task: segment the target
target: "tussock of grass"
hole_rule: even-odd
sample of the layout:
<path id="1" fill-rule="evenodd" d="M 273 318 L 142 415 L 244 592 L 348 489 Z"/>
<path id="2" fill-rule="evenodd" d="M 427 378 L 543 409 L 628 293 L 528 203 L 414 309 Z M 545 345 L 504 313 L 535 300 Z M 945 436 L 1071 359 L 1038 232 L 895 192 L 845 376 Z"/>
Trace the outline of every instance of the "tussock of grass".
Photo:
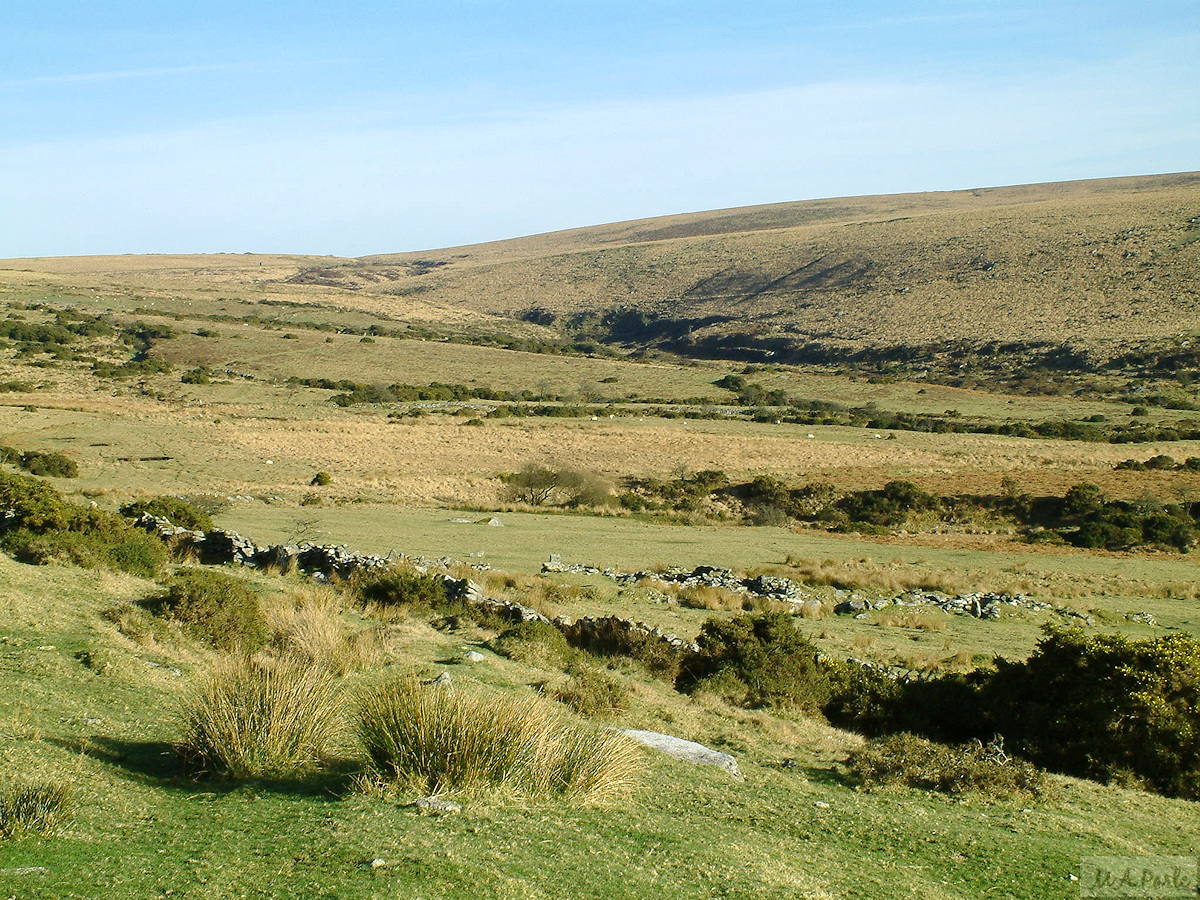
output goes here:
<path id="1" fill-rule="evenodd" d="M 290 594 L 273 598 L 263 605 L 268 630 L 272 633 L 271 647 L 280 655 L 293 657 L 325 668 L 336 675 L 343 675 L 369 667 L 380 661 L 381 649 L 377 632 L 367 629 L 354 631 L 343 616 L 344 601 L 341 594 L 330 588 L 317 586 L 304 588 Z"/>
<path id="2" fill-rule="evenodd" d="M 48 835 L 57 833 L 71 816 L 74 805 L 74 796 L 71 787 L 66 784 L 45 783 L 39 784 L 6 786 L 0 789 L 0 838 L 13 839 L 34 835 Z"/>
<path id="3" fill-rule="evenodd" d="M 510 791 L 532 798 L 556 798 L 584 804 L 599 804 L 622 798 L 632 789 L 642 766 L 639 748 L 623 736 L 560 717 L 538 699 L 465 695 L 437 686 L 424 686 L 411 677 L 380 685 L 364 694 L 359 705 L 359 735 L 378 773 L 396 783 L 423 792 L 463 791 L 471 793 L 489 790 Z"/>
<path id="4" fill-rule="evenodd" d="M 317 767 L 345 727 L 345 712 L 341 693 L 333 676 L 326 668 L 295 660 L 272 660 L 233 656 L 221 659 L 181 706 L 182 734 L 176 750 L 189 768 L 206 773 L 220 773 L 236 778 L 277 777 L 300 775 Z"/>

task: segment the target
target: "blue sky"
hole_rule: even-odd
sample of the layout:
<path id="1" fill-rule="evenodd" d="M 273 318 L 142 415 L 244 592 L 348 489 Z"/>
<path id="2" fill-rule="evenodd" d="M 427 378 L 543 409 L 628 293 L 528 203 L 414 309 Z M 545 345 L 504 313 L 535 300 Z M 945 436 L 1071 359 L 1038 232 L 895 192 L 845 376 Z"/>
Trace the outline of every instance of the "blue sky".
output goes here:
<path id="1" fill-rule="evenodd" d="M 0 17 L 5 40 L 0 73 L 0 257 L 130 252 L 284 252 L 350 255 L 433 248 L 653 215 L 818 197 L 928 190 L 1200 169 L 1200 4 L 1189 2 L 918 2 L 574 2 L 271 2 L 10 0 Z"/>

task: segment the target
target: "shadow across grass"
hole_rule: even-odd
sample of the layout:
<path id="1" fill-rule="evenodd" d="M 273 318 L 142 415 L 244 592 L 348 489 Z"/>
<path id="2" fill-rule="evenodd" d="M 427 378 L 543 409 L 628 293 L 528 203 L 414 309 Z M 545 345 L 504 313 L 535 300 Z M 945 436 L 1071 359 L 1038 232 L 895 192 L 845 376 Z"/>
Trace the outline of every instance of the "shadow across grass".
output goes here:
<path id="1" fill-rule="evenodd" d="M 135 781 L 196 796 L 198 788 L 205 795 L 223 795 L 251 790 L 259 792 L 333 802 L 342 799 L 350 792 L 353 778 L 361 771 L 361 764 L 355 760 L 343 758 L 329 760 L 323 768 L 302 775 L 243 779 L 233 779 L 219 774 L 199 773 L 187 770 L 172 743 L 165 741 L 133 741 L 100 735 L 67 739 L 50 739 L 51 743 L 69 751 L 107 764 Z"/>

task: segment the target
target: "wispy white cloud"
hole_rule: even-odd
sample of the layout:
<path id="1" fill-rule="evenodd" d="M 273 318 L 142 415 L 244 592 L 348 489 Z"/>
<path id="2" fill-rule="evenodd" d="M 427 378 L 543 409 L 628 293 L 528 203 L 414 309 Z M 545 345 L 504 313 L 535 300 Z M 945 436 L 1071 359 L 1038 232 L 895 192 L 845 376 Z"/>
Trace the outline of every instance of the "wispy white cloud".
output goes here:
<path id="1" fill-rule="evenodd" d="M 102 139 L 0 145 L 0 169 L 23 175 L 0 183 L 0 208 L 27 210 L 0 223 L 0 257 L 57 253 L 234 250 L 269 250 L 353 255 L 448 245 L 659 214 L 824 196 L 943 189 L 1194 169 L 1200 138 L 1200 98 L 1192 80 L 1175 77 L 1192 44 L 1182 39 L 1153 60 L 1138 53 L 1108 64 L 1066 68 L 1052 75 L 1013 72 L 1008 79 L 864 79 L 703 96 L 547 105 L 469 101 L 469 96 L 373 96 L 370 103 L 235 119 Z"/>
<path id="2" fill-rule="evenodd" d="M 99 72 L 73 73 L 38 76 L 0 81 L 0 87 L 18 87 L 126 80 L 214 72 L 247 70 L 252 64 L 240 63 L 213 64 L 151 68 Z"/>

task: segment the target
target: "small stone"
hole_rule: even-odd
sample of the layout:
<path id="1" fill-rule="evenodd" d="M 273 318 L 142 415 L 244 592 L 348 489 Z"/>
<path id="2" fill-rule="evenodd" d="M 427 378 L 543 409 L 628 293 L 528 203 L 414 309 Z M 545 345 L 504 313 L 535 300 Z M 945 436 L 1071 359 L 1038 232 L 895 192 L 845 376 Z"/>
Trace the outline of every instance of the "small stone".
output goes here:
<path id="1" fill-rule="evenodd" d="M 466 662 L 475 663 L 482 662 L 486 659 L 485 655 L 477 651 L 471 650 L 464 654 L 463 658 Z"/>
<path id="2" fill-rule="evenodd" d="M 456 802 L 430 796 L 419 798 L 412 803 L 422 815 L 444 815 L 462 812 L 462 806 Z"/>
<path id="3" fill-rule="evenodd" d="M 815 807 L 821 809 L 827 809 L 831 808 L 831 804 L 827 802 L 821 801 L 816 801 L 814 804 Z"/>
<path id="4" fill-rule="evenodd" d="M 382 858 L 375 858 L 368 861 L 369 868 L 376 869 L 381 868 L 387 865 L 387 861 Z"/>
<path id="5" fill-rule="evenodd" d="M 434 686 L 450 688 L 452 685 L 452 680 L 449 672 L 443 672 L 431 681 Z"/>

